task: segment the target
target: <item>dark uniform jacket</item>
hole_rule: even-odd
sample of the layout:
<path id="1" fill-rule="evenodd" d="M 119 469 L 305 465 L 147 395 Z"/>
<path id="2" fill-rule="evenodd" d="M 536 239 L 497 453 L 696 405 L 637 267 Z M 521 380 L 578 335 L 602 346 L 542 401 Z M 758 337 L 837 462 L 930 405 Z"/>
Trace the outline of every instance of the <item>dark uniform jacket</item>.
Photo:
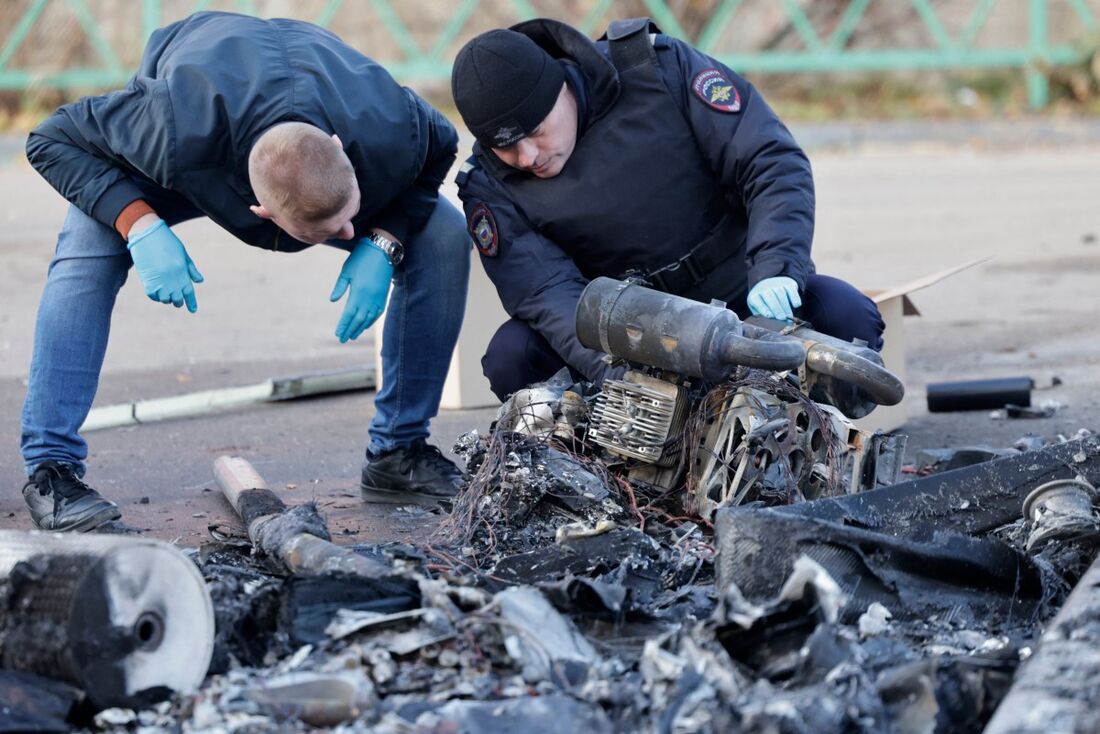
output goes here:
<path id="1" fill-rule="evenodd" d="M 204 12 L 160 29 L 151 36 L 137 73 L 125 89 L 64 105 L 29 135 L 27 159 L 68 201 L 111 228 L 121 211 L 150 188 L 174 193 L 244 242 L 264 249 L 294 251 L 308 247 L 248 210 L 257 202 L 248 182 L 247 166 L 250 149 L 260 133 L 279 122 L 306 122 L 340 138 L 357 175 L 363 203 L 353 221 L 357 234 L 376 225 L 403 239 L 426 224 L 438 197 L 438 189 L 454 160 L 458 138 L 450 122 L 412 92 L 398 85 L 386 70 L 327 31 L 307 23 L 284 19 L 266 20 L 234 14 Z"/>
<path id="2" fill-rule="evenodd" d="M 574 311 L 584 285 L 593 277 L 641 274 L 660 289 L 699 300 L 722 299 L 743 314 L 747 288 L 768 277 L 789 276 L 802 287 L 814 270 L 810 255 L 814 217 L 814 192 L 809 162 L 784 125 L 748 82 L 687 44 L 659 33 L 645 19 L 614 24 L 605 39 L 595 44 L 573 29 L 556 21 L 538 20 L 515 26 L 565 65 L 567 82 L 578 99 L 580 123 L 577 145 L 560 175 L 545 180 L 509 167 L 479 143 L 457 178 L 471 234 L 509 315 L 530 323 L 573 368 L 590 379 L 602 379 L 606 366 L 600 353 L 580 346 L 574 331 Z"/>

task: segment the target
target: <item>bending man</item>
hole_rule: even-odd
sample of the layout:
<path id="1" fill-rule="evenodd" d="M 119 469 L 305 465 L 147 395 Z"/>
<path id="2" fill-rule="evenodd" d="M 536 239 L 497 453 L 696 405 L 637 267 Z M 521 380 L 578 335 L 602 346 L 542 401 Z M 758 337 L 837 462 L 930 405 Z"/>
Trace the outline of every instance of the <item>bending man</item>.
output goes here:
<path id="1" fill-rule="evenodd" d="M 361 481 L 366 500 L 435 502 L 454 494 L 461 472 L 426 441 L 461 322 L 467 286 L 469 241 L 459 212 L 437 193 L 455 158 L 457 137 L 451 125 L 432 107 L 398 83 L 381 67 L 321 28 L 293 20 L 266 20 L 225 13 L 200 13 L 153 33 L 137 73 L 125 89 L 62 106 L 29 136 L 26 153 L 31 164 L 72 204 L 60 235 L 39 309 L 28 390 L 22 418 L 22 452 L 29 480 L 22 490 L 36 526 L 53 530 L 88 530 L 119 516 L 117 507 L 82 481 L 87 445 L 78 433 L 95 396 L 116 295 L 133 265 L 150 300 L 195 312 L 202 274 L 170 227 L 195 217 L 208 217 L 246 244 L 277 252 L 297 252 L 323 242 L 349 252 L 330 299 L 347 298 L 335 332 L 341 343 L 356 339 L 388 306 L 383 343 L 383 375 Z"/>

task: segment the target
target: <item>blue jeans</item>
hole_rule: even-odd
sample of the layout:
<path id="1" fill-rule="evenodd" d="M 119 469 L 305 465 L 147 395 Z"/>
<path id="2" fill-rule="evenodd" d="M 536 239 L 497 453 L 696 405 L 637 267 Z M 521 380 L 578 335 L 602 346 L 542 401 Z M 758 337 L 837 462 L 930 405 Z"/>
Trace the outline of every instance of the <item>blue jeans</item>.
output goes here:
<path id="1" fill-rule="evenodd" d="M 113 230 L 71 206 L 58 239 L 37 315 L 35 339 L 22 418 L 21 450 L 28 476 L 41 462 L 52 460 L 72 465 L 83 475 L 88 446 L 78 432 L 93 403 L 106 348 L 115 299 L 133 262 L 123 239 Z M 468 279 L 470 242 L 461 213 L 441 198 L 426 226 L 406 241 L 406 258 L 395 274 L 384 330 L 382 387 L 375 398 L 376 414 L 370 426 L 370 445 L 373 450 L 386 450 L 429 435 L 429 423 L 438 410 L 443 384 L 463 317 Z M 203 215 L 175 196 L 147 191 L 146 199 L 170 226 Z"/>
<path id="2" fill-rule="evenodd" d="M 546 380 L 567 364 L 545 338 L 526 322 L 516 319 L 511 319 L 502 325 L 494 335 L 482 360 L 483 371 L 495 395 L 502 401 L 510 394 L 530 384 Z M 798 317 L 811 323 L 816 330 L 846 341 L 860 339 L 876 350 L 881 350 L 885 325 L 874 302 L 844 281 L 828 276 L 810 275 L 802 294 L 802 307 L 794 312 Z M 739 314 L 743 319 L 749 315 L 747 310 Z M 573 373 L 574 379 L 581 379 L 579 373 Z"/>
<path id="3" fill-rule="evenodd" d="M 428 437 L 430 420 L 437 414 L 445 380 L 464 315 L 469 277 L 471 240 L 467 232 L 465 216 L 441 197 L 427 224 L 405 242 L 405 257 L 395 273 L 385 317 L 381 355 L 383 366 L 381 386 L 375 398 L 376 413 L 370 425 L 370 451 L 378 453 Z"/>

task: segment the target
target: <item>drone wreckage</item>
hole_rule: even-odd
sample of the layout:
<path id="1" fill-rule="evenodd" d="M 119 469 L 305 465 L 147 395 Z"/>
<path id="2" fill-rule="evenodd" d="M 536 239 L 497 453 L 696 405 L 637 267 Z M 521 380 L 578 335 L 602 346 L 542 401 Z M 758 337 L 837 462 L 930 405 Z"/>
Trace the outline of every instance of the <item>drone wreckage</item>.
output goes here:
<path id="1" fill-rule="evenodd" d="M 640 731 L 663 732 L 979 732 L 1094 731 L 1099 723 L 1090 705 L 1100 687 L 1100 566 L 1090 569 L 1100 538 L 1093 485 L 1100 479 L 1100 440 L 1088 434 L 898 483 L 905 437 L 860 431 L 852 422 L 878 405 L 900 403 L 904 389 L 872 350 L 779 322 L 739 319 L 721 303 L 703 304 L 602 277 L 588 284 L 576 313 L 580 342 L 609 355 L 611 374 L 598 389 L 564 374 L 517 393 L 503 406 L 488 436 L 471 431 L 457 441 L 472 478 L 428 544 L 348 547 L 332 545 L 324 521 L 311 504 L 287 509 L 245 462 L 224 457 L 215 465 L 220 485 L 249 530 L 249 541 L 225 538 L 190 553 L 205 578 L 213 637 L 188 684 L 178 666 L 157 686 L 150 661 L 179 640 L 177 618 L 152 614 L 156 594 L 116 564 L 66 576 L 106 597 L 133 596 L 100 620 L 114 635 L 79 624 L 71 604 L 43 599 L 42 574 L 62 550 L 42 535 L 1 564 L 0 597 L 8 611 L 0 626 L 0 705 L 21 690 L 24 716 L 67 729 L 75 721 L 106 731 L 295 731 L 315 727 L 374 732 Z M 57 643 L 32 654 L 24 641 L 51 629 Z"/>

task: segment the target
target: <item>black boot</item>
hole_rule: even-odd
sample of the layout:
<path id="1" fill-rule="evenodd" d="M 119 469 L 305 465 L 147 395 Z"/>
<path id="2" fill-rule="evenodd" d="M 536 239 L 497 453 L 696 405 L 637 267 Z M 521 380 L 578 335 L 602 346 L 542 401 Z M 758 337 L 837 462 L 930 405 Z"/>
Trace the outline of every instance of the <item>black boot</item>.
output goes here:
<path id="1" fill-rule="evenodd" d="M 35 525 L 42 530 L 85 532 L 122 517 L 118 507 L 81 481 L 71 466 L 53 461 L 47 461 L 40 464 L 21 490 Z"/>
<path id="2" fill-rule="evenodd" d="M 464 475 L 453 462 L 444 457 L 437 447 L 427 444 L 423 438 L 412 443 L 378 455 L 368 451 L 362 472 L 361 493 L 364 501 L 378 503 L 434 505 L 452 500 L 462 486 Z"/>

